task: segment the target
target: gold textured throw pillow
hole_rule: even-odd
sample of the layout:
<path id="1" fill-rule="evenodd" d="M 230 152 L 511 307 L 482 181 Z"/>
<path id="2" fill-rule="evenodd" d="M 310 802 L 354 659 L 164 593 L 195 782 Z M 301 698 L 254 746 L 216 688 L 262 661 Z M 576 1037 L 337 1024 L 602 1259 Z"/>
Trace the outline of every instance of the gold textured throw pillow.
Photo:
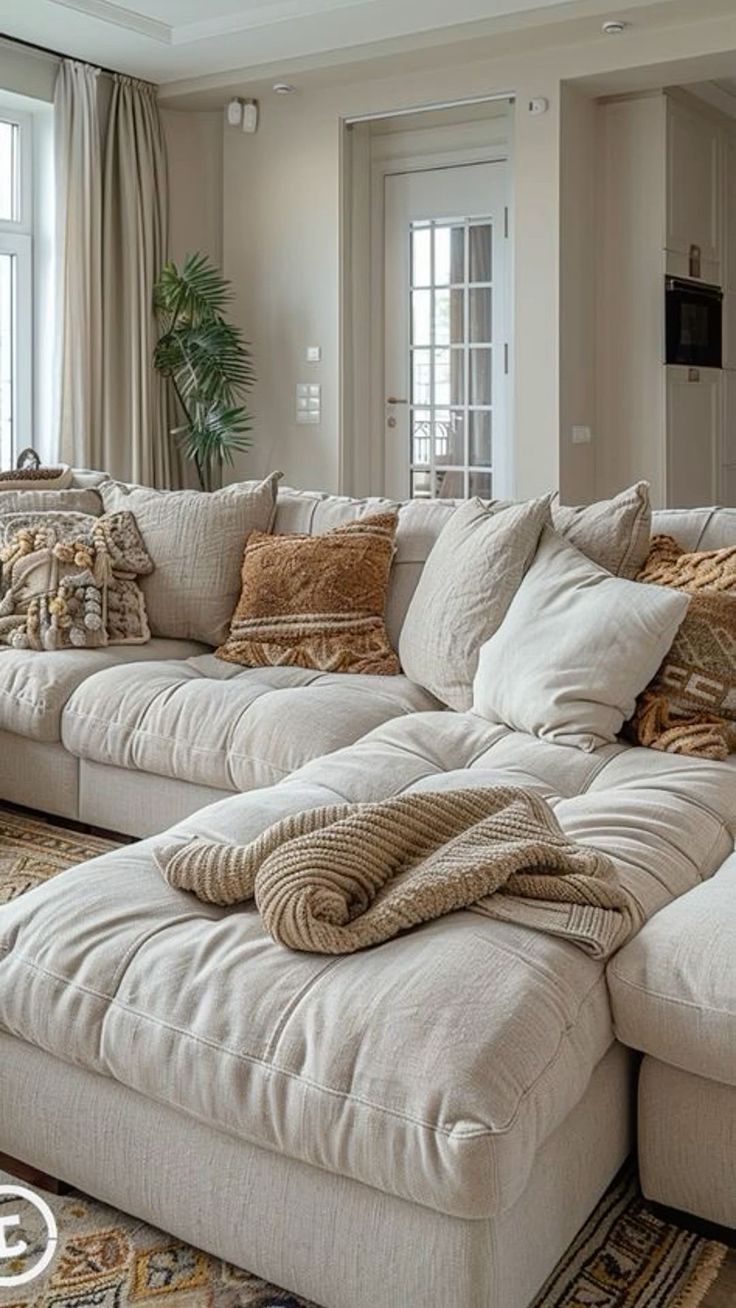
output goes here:
<path id="1" fill-rule="evenodd" d="M 638 699 L 636 711 L 629 725 L 629 735 L 637 744 L 669 752 L 723 759 L 736 748 L 736 547 L 687 553 L 673 537 L 659 536 L 653 539 L 648 559 L 638 576 L 639 581 L 682 589 L 692 595 L 690 606 L 673 644 L 658 673 Z"/>
<path id="2" fill-rule="evenodd" d="M 215 652 L 220 659 L 247 666 L 295 666 L 331 672 L 394 675 L 400 671 L 397 656 L 391 648 L 383 619 L 398 516 L 394 511 L 366 516 L 319 536 L 250 534 L 245 550 L 242 571 L 242 591 L 227 641 Z"/>

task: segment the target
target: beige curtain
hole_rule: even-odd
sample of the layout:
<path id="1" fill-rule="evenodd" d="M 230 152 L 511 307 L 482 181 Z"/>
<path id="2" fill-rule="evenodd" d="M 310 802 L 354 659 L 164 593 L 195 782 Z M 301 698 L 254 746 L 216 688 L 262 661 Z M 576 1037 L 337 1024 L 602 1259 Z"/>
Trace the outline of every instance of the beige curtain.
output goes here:
<path id="1" fill-rule="evenodd" d="M 55 87 L 54 111 L 56 195 L 56 373 L 59 453 L 65 462 L 79 466 L 102 467 L 102 255 L 101 232 L 102 198 L 102 167 L 99 110 L 99 70 L 66 59 L 60 66 Z"/>
<path id="2" fill-rule="evenodd" d="M 166 488 L 178 481 L 179 460 L 172 453 L 165 388 L 151 363 L 157 333 L 152 304 L 153 285 L 167 256 L 168 192 L 166 157 L 154 86 L 125 77 L 101 75 L 98 70 L 66 59 L 61 65 L 56 84 L 57 287 L 59 448 L 62 459 L 78 466 L 101 468 L 121 479 Z"/>
<path id="3" fill-rule="evenodd" d="M 115 477 L 158 487 L 172 486 L 175 472 L 168 427 L 166 389 L 151 363 L 157 333 L 152 304 L 153 285 L 167 256 L 168 191 L 165 147 L 154 87 L 118 75 L 114 78 L 107 122 L 102 212 L 103 314 L 103 385 L 102 466 Z"/>

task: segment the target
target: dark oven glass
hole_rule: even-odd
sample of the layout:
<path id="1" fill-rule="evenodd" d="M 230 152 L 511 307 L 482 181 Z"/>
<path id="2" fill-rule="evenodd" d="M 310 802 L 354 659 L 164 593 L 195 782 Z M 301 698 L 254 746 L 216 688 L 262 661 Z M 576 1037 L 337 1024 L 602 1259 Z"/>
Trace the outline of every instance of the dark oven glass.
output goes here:
<path id="1" fill-rule="evenodd" d="M 720 368 L 722 364 L 722 291 L 716 287 L 671 277 L 666 279 L 666 363 L 686 366 Z"/>

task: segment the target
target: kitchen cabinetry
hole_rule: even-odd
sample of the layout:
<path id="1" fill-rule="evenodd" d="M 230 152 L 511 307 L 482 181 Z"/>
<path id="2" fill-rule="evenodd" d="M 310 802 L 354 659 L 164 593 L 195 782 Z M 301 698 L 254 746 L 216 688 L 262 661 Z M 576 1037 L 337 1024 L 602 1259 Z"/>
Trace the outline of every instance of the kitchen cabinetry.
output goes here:
<path id="1" fill-rule="evenodd" d="M 721 260 L 721 176 L 722 144 L 720 128 L 714 120 L 692 109 L 678 99 L 668 97 L 666 119 L 667 153 L 667 222 L 666 232 L 667 271 L 678 276 L 690 276 L 690 252 L 698 252 L 701 279 L 715 284 L 720 284 Z"/>
<path id="2" fill-rule="evenodd" d="M 668 504 L 679 507 L 694 507 L 716 503 L 720 497 L 721 436 L 723 400 L 721 371 L 714 369 L 693 369 L 671 366 L 666 368 L 666 499 Z"/>
<path id="3" fill-rule="evenodd" d="M 655 507 L 680 507 L 716 503 L 736 505 L 736 123 L 686 93 L 678 91 L 602 102 L 599 109 L 599 234 L 596 327 L 596 480 L 598 496 L 604 497 L 641 478 L 649 480 Z M 693 246 L 700 251 L 700 280 L 724 287 L 724 370 L 671 367 L 665 364 L 665 275 L 689 276 Z"/>

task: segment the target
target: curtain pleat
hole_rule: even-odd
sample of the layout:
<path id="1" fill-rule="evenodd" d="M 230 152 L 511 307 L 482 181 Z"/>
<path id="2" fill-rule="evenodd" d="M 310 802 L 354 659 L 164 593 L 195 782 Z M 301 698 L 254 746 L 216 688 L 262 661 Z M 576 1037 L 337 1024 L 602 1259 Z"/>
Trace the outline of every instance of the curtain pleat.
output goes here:
<path id="1" fill-rule="evenodd" d="M 54 115 L 56 188 L 56 372 L 59 453 L 63 461 L 77 466 L 100 467 L 102 456 L 102 265 L 102 166 L 98 92 L 99 70 L 71 61 L 62 61 L 55 86 Z"/>
<path id="2" fill-rule="evenodd" d="M 154 284 L 167 257 L 168 191 L 166 153 L 154 87 L 120 75 L 101 79 L 98 69 L 63 60 L 56 85 L 56 174 L 58 229 L 57 301 L 58 309 L 59 446 L 62 459 L 73 464 L 104 469 L 116 478 L 166 488 L 178 483 L 178 460 L 171 449 L 166 386 L 151 365 L 157 332 L 152 300 Z M 101 80 L 110 98 L 100 98 Z"/>
<path id="3" fill-rule="evenodd" d="M 154 283 L 167 257 L 168 197 L 166 154 L 154 88 L 122 76 L 114 78 L 107 124 L 103 194 L 103 391 L 102 466 L 115 477 L 163 488 L 172 486 L 174 471 L 169 433 L 165 384 L 151 366 L 157 331 L 152 299 Z"/>

